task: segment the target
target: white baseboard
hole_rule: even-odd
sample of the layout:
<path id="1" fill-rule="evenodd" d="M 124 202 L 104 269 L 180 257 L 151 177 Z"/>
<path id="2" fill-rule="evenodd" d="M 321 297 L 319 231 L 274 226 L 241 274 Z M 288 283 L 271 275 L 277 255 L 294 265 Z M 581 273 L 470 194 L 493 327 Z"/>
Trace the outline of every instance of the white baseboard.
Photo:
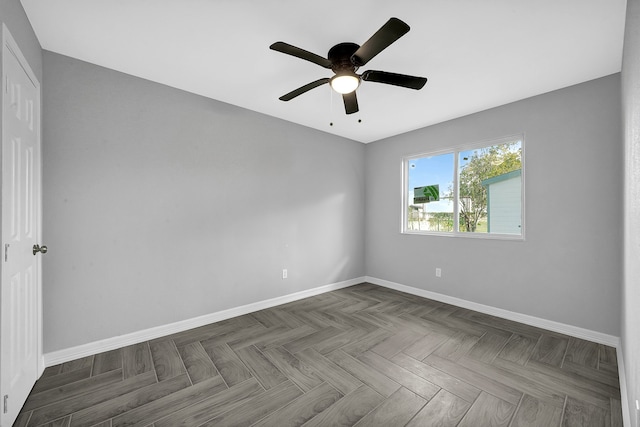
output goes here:
<path id="1" fill-rule="evenodd" d="M 158 338 L 264 309 L 362 283 L 367 282 L 403 292 L 514 321 L 595 342 L 615 347 L 620 361 L 621 355 L 620 338 L 574 326 L 481 304 L 450 296 L 416 288 L 377 278 L 366 276 L 319 287 L 241 306 L 202 316 L 102 340 L 44 354 L 44 365 L 47 367 L 95 354 Z"/>
<path id="2" fill-rule="evenodd" d="M 553 321 L 519 313 L 481 304 L 450 296 L 408 286 L 385 280 L 367 276 L 365 278 L 367 282 L 403 292 L 449 304 L 513 321 L 579 338 L 598 343 L 614 347 L 619 351 L 620 341 L 619 337 Z"/>
<path id="3" fill-rule="evenodd" d="M 241 306 L 202 316 L 123 335 L 110 338 L 44 354 L 44 365 L 47 367 L 99 353 L 158 338 L 235 317 L 265 309 L 358 284 L 365 281 L 365 277 L 361 277 L 341 282 L 335 283 L 266 300 Z"/>

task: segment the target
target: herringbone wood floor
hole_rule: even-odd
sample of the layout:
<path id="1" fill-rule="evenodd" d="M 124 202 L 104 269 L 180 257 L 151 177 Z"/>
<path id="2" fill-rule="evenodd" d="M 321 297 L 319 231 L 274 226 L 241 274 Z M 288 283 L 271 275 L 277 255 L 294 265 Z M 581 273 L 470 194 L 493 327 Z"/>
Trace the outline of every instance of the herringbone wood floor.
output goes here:
<path id="1" fill-rule="evenodd" d="M 463 426 L 581 426 L 621 426 L 621 407 L 615 349 L 571 337 L 368 284 L 361 284 L 158 339 L 47 368 L 42 378 L 36 384 L 17 421 L 16 426 L 150 426 L 154 427 L 193 426 Z"/>

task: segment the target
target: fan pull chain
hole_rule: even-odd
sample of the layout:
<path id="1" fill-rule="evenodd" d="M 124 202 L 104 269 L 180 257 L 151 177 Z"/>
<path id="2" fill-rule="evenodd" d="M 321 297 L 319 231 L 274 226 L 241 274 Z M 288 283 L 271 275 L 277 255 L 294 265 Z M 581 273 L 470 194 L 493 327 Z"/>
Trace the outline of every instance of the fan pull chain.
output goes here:
<path id="1" fill-rule="evenodd" d="M 331 87 L 329 87 L 330 95 L 330 121 L 329 125 L 332 126 L 333 126 L 333 92 L 334 92 Z"/>
<path id="2" fill-rule="evenodd" d="M 330 88 L 329 87 L 330 95 L 330 106 L 329 111 L 330 119 L 329 126 L 333 126 L 334 124 L 333 120 L 334 114 L 334 102 L 333 100 L 334 92 L 335 91 Z M 357 113 L 358 120 L 357 118 L 357 123 L 362 123 L 361 113 L 359 110 Z"/>

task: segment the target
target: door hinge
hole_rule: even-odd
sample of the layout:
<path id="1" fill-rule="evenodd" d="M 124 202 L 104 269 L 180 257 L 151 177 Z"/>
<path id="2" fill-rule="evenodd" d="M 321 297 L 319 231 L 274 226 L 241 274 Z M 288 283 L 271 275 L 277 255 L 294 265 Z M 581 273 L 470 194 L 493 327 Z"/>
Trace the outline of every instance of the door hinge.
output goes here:
<path id="1" fill-rule="evenodd" d="M 3 411 L 4 413 L 8 413 L 8 395 L 5 395 L 3 399 Z"/>
<path id="2" fill-rule="evenodd" d="M 5 243 L 4 260 L 6 263 L 8 259 L 8 251 L 10 246 L 11 245 L 7 243 L 6 245 Z"/>

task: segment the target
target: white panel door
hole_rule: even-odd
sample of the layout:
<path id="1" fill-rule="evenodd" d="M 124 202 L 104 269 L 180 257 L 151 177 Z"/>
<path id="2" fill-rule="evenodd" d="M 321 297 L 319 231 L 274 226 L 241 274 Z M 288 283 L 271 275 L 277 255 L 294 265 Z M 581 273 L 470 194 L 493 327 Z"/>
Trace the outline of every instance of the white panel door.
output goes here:
<path id="1" fill-rule="evenodd" d="M 41 323 L 41 298 L 40 253 L 34 251 L 34 245 L 39 245 L 40 221 L 40 179 L 41 171 L 40 148 L 40 93 L 39 84 L 7 30 L 3 24 L 2 79 L 2 255 L 0 261 L 2 272 L 0 300 L 0 350 L 1 426 L 10 426 L 17 416 L 42 369 Z"/>

